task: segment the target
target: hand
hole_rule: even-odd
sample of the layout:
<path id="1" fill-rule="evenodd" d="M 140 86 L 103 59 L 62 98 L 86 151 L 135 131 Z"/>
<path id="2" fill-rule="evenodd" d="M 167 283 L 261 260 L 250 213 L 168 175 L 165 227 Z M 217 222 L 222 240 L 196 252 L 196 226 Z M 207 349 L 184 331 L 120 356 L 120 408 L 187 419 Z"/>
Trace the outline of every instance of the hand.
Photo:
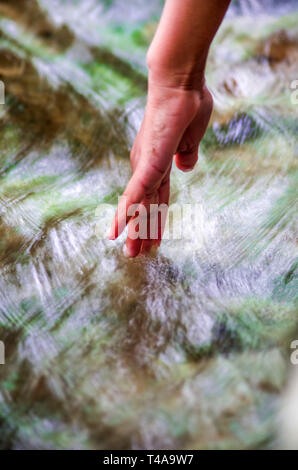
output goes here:
<path id="1" fill-rule="evenodd" d="M 191 88 L 180 86 L 167 85 L 165 81 L 155 80 L 149 77 L 148 99 L 143 122 L 132 149 L 130 159 L 133 174 L 119 203 L 118 208 L 109 233 L 108 238 L 113 239 L 117 238 L 128 223 L 128 235 L 124 249 L 125 256 L 134 257 L 141 253 L 148 252 L 154 246 L 160 246 L 163 229 L 161 220 L 158 221 L 158 239 L 150 239 L 149 229 L 146 239 L 135 238 L 136 228 L 132 221 L 135 216 L 127 214 L 128 208 L 134 204 L 143 204 L 149 213 L 150 204 L 164 204 L 168 205 L 170 192 L 170 174 L 174 154 L 176 166 L 183 171 L 191 171 L 197 162 L 199 145 L 208 125 L 212 109 L 212 97 L 205 85 L 203 79 L 199 81 L 197 86 Z"/>

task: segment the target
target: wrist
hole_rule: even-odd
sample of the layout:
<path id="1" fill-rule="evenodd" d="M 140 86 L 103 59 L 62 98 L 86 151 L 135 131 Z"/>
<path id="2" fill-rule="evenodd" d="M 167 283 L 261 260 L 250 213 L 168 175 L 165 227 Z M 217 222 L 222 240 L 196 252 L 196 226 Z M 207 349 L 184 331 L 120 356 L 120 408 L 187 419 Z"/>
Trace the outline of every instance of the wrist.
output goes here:
<path id="1" fill-rule="evenodd" d="M 167 67 L 161 66 L 148 66 L 149 73 L 148 77 L 149 83 L 149 91 L 151 87 L 169 88 L 185 90 L 195 90 L 200 92 L 204 89 L 205 83 L 205 73 L 204 69 L 200 70 L 195 69 L 195 70 L 188 69 L 184 70 L 179 70 Z"/>
<path id="2" fill-rule="evenodd" d="M 160 54 L 154 54 L 153 50 L 149 49 L 147 56 L 147 63 L 149 75 L 149 84 L 154 83 L 162 86 L 185 89 L 188 90 L 197 90 L 199 91 L 203 89 L 205 84 L 205 68 L 207 57 L 207 52 L 202 53 L 199 58 L 186 58 L 183 63 L 166 56 L 162 58 Z"/>

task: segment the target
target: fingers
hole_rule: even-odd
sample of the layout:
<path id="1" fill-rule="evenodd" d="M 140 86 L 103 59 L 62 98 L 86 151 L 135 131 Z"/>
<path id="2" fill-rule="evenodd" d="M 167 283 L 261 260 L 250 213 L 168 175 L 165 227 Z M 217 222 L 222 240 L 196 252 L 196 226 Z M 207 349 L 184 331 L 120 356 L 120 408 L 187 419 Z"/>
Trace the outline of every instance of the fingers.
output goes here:
<path id="1" fill-rule="evenodd" d="M 150 217 L 148 221 L 148 230 L 149 238 L 143 241 L 140 251 L 142 253 L 147 253 L 151 251 L 152 247 L 156 246 L 156 247 L 160 246 L 164 231 L 166 223 L 168 208 L 170 192 L 170 170 L 169 170 L 158 191 L 157 200 L 150 203 L 155 205 L 150 212 Z"/>
<path id="2" fill-rule="evenodd" d="M 125 228 L 129 221 L 133 215 L 129 215 L 129 207 L 135 204 L 139 204 L 145 195 L 147 189 L 138 171 L 136 171 L 133 175 L 125 190 L 125 191 L 119 202 L 118 207 L 109 232 L 107 236 L 110 240 L 114 240 L 119 237 Z"/>
<path id="3" fill-rule="evenodd" d="M 161 186 L 159 190 L 159 206 L 163 206 L 168 208 L 169 204 L 170 192 L 170 170 L 167 178 Z M 158 239 L 157 243 L 159 247 L 160 244 L 164 233 L 166 222 L 167 215 L 168 209 L 167 211 L 161 214 L 159 218 L 159 228 Z"/>
<path id="4" fill-rule="evenodd" d="M 154 236 L 154 227 L 155 219 L 154 221 L 155 213 L 155 208 L 158 207 L 158 193 L 157 191 L 148 198 L 145 199 L 142 203 L 146 210 L 146 219 L 143 226 L 146 232 L 142 238 L 139 253 L 144 253 L 149 252 L 151 248 L 154 244 L 156 242 L 156 238 L 150 238 Z"/>
<path id="5" fill-rule="evenodd" d="M 175 161 L 177 168 L 184 172 L 187 172 L 193 170 L 198 160 L 198 148 L 197 146 L 196 150 L 190 153 L 183 153 L 181 152 L 176 154 L 174 158 L 175 158 Z"/>
<path id="6" fill-rule="evenodd" d="M 125 256 L 130 257 L 134 257 L 138 255 L 142 250 L 142 246 L 145 240 L 150 237 L 150 209 L 152 204 L 158 203 L 158 196 L 157 191 L 149 197 L 145 197 L 142 201 L 138 207 L 136 212 L 136 216 L 131 219 L 128 225 L 128 235 L 124 249 Z"/>
<path id="7" fill-rule="evenodd" d="M 212 111 L 212 97 L 206 88 L 204 97 L 201 102 L 199 109 L 196 116 L 185 131 L 179 144 L 177 150 L 175 157 L 175 161 L 177 168 L 185 172 L 190 171 L 195 167 L 198 160 L 199 145 L 206 131 Z"/>
<path id="8" fill-rule="evenodd" d="M 139 237 L 135 239 L 133 238 L 134 232 L 133 234 L 134 229 L 131 223 L 129 223 L 128 226 L 128 236 L 125 244 L 123 250 L 124 255 L 127 257 L 132 258 L 137 256 L 140 252 L 143 240 Z"/>
<path id="9" fill-rule="evenodd" d="M 146 253 L 150 252 L 153 246 L 158 246 L 160 245 L 166 222 L 167 211 L 168 207 L 170 190 L 170 182 L 169 178 L 170 170 L 168 170 L 167 174 L 161 184 L 159 189 L 148 197 L 145 197 L 136 209 L 134 217 L 133 216 L 128 224 L 128 236 L 123 251 L 125 256 L 130 257 L 135 257 L 140 253 Z"/>
<path id="10" fill-rule="evenodd" d="M 134 173 L 118 205 L 117 211 L 110 230 L 107 236 L 110 240 L 114 240 L 119 237 L 134 214 L 129 214 L 129 208 L 133 205 L 138 204 L 147 196 L 152 195 L 156 192 L 160 185 L 171 164 L 169 162 L 165 168 L 161 168 L 158 166 L 147 160 L 144 164 L 140 163 Z"/>

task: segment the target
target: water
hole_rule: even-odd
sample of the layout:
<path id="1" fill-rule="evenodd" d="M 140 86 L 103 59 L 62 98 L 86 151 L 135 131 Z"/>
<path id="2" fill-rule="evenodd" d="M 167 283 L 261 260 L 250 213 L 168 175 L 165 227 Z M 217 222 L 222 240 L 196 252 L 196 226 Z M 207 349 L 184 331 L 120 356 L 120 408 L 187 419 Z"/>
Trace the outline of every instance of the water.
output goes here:
<path id="1" fill-rule="evenodd" d="M 0 367 L 0 440 L 1 448 L 127 448 L 273 448 L 298 445 L 293 437 L 295 400 L 294 388 L 284 391 L 291 372 L 290 343 L 297 338 L 297 110 L 290 84 L 297 78 L 297 16 L 290 1 L 277 10 L 271 1 L 266 11 L 259 12 L 259 3 L 235 2 L 212 47 L 206 74 L 216 107 L 200 150 L 200 163 L 192 174 L 183 174 L 173 169 L 171 202 L 200 204 L 200 229 L 191 240 L 166 240 L 157 255 L 127 261 L 122 254 L 123 237 L 114 243 L 96 237 L 96 207 L 102 202 L 116 203 L 129 178 L 129 151 L 143 112 L 146 94 L 145 52 L 156 27 L 161 2 L 136 2 L 124 21 L 122 2 L 79 1 L 66 7 L 63 2 L 19 2 L 18 9 L 9 2 L 1 2 L 0 72 L 6 88 L 6 105 L 1 107 L 0 262 L 0 339 L 5 345 L 6 365 Z M 32 11 L 38 19 L 32 22 Z"/>

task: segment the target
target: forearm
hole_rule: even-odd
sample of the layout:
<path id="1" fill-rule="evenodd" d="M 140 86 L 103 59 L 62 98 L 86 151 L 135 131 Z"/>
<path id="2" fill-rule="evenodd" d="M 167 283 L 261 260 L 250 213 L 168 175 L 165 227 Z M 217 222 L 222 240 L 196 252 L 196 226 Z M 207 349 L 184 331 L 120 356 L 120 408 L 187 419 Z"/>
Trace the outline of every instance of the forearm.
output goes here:
<path id="1" fill-rule="evenodd" d="M 203 76 L 208 53 L 210 45 L 213 39 L 230 3 L 230 0 L 167 0 L 164 9 L 158 28 L 147 55 L 147 61 L 149 69 L 149 73 L 154 79 L 163 81 L 164 77 L 171 84 L 187 88 L 191 88 L 201 81 Z"/>

